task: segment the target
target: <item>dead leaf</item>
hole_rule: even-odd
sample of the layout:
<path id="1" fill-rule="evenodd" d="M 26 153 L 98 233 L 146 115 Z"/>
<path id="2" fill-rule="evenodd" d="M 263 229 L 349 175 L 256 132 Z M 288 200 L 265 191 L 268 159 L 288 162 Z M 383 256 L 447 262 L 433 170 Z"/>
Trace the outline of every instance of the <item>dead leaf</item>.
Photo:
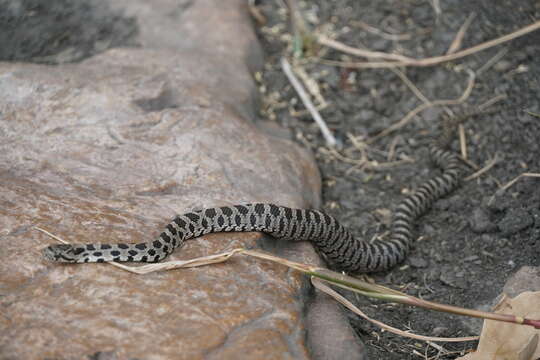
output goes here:
<path id="1" fill-rule="evenodd" d="M 536 329 L 530 326 L 519 325 L 491 320 L 485 320 L 477 350 L 476 351 L 458 359 L 461 360 L 535 360 L 540 359 L 540 348 L 539 343 L 540 329 Z M 506 314 L 510 314 L 531 319 L 540 319 L 540 291 L 536 292 L 526 292 L 519 294 L 516 298 L 511 298 L 504 296 L 502 300 L 496 307 L 495 312 Z"/>

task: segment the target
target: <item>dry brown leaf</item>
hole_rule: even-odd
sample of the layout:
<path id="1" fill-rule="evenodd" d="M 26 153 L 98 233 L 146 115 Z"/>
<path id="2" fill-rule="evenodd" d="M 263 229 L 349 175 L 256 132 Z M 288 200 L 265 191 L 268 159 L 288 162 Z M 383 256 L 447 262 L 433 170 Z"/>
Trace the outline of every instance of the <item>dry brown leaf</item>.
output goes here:
<path id="1" fill-rule="evenodd" d="M 477 351 L 460 358 L 462 360 L 533 360 L 540 359 L 540 348 L 539 343 L 540 329 L 536 329 L 530 326 L 518 325 L 510 323 L 505 323 L 485 319 Z M 496 307 L 495 312 L 534 319 L 540 319 L 540 291 L 535 292 L 524 292 L 514 298 L 504 298 Z"/>

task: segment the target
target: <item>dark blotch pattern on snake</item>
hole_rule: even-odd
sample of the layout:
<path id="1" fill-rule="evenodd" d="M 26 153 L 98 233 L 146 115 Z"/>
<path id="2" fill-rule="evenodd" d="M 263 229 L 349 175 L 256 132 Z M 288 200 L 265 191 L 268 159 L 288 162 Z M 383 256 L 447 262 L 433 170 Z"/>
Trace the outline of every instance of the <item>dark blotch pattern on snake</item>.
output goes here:
<path id="1" fill-rule="evenodd" d="M 303 209 L 294 209 L 271 204 L 259 203 L 211 208 L 179 215 L 170 223 L 155 241 L 135 244 L 94 244 L 52 245 L 43 250 L 45 257 L 53 261 L 74 263 L 115 261 L 152 262 L 160 261 L 170 254 L 186 240 L 210 233 L 219 232 L 234 232 L 259 231 L 280 239 L 296 241 L 310 241 L 325 258 L 331 267 L 348 272 L 370 272 L 386 270 L 404 260 L 411 246 L 413 238 L 412 232 L 414 221 L 428 210 L 435 201 L 453 191 L 459 184 L 459 165 L 457 156 L 434 145 L 430 149 L 430 154 L 436 165 L 442 168 L 442 174 L 426 182 L 400 203 L 393 215 L 390 237 L 386 240 L 370 242 L 355 237 L 333 217 L 317 210 Z"/>

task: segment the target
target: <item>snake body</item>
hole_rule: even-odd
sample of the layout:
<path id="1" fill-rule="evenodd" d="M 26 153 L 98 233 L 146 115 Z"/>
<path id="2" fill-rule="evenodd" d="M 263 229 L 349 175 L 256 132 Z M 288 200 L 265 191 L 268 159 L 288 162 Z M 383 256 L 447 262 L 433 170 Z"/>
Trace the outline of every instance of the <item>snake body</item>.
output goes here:
<path id="1" fill-rule="evenodd" d="M 372 272 L 386 270 L 403 261 L 410 249 L 413 238 L 412 232 L 414 221 L 428 210 L 435 201 L 453 191 L 459 184 L 459 163 L 456 155 L 433 144 L 430 148 L 430 154 L 436 165 L 442 169 L 442 174 L 426 182 L 399 204 L 393 215 L 390 237 L 386 240 L 370 242 L 355 237 L 333 217 L 318 210 L 306 209 L 296 209 L 265 203 L 258 203 L 210 208 L 178 215 L 170 222 L 155 241 L 132 244 L 63 244 L 49 246 L 42 251 L 47 259 L 58 262 L 78 263 L 89 262 L 158 262 L 170 254 L 186 240 L 210 233 L 219 232 L 237 232 L 256 231 L 265 233 L 279 239 L 298 241 L 310 241 L 325 258 L 332 268 L 349 272 Z"/>

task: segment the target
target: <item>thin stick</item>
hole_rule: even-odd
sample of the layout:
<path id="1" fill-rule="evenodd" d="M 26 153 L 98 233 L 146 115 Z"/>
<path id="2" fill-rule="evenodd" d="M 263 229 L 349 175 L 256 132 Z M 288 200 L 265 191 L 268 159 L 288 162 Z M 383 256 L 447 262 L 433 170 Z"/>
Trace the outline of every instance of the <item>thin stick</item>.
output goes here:
<path id="1" fill-rule="evenodd" d="M 322 280 L 311 276 L 311 281 L 315 288 L 316 288 L 332 297 L 350 310 L 355 313 L 377 326 L 385 330 L 398 335 L 419 340 L 428 341 L 453 342 L 474 341 L 478 339 L 477 335 L 473 337 L 449 338 L 424 336 L 411 333 L 395 328 L 384 323 L 369 317 L 357 307 L 345 298 L 325 284 Z"/>
<path id="2" fill-rule="evenodd" d="M 361 28 L 366 31 L 379 36 L 385 39 L 395 41 L 404 40 L 408 40 L 412 37 L 411 36 L 410 34 L 393 34 L 387 33 L 366 23 L 359 20 L 355 20 L 351 21 L 351 25 L 357 26 Z"/>
<path id="3" fill-rule="evenodd" d="M 501 187 L 498 191 L 504 191 L 506 190 L 519 180 L 520 178 L 525 177 L 535 177 L 540 178 L 540 173 L 523 173 L 521 174 Z"/>
<path id="4" fill-rule="evenodd" d="M 243 251 L 243 249 L 234 249 L 230 251 L 218 254 L 201 257 L 187 260 L 171 261 L 159 263 L 143 265 L 141 266 L 129 266 L 116 262 L 106 262 L 108 264 L 129 272 L 138 274 L 140 275 L 158 271 L 162 271 L 180 268 L 196 267 L 206 265 L 224 262 L 234 255 Z M 33 227 L 39 231 L 64 244 L 70 244 L 58 236 L 57 236 L 37 226 Z"/>
<path id="5" fill-rule="evenodd" d="M 185 268 L 196 267 L 219 263 L 227 261 L 231 257 L 238 253 L 242 253 L 243 249 L 233 249 L 233 250 L 217 254 L 186 260 L 178 260 L 159 263 L 149 264 L 141 266 L 129 266 L 115 262 L 109 262 L 109 264 L 130 272 L 142 275 L 153 272 L 171 270 L 181 268 Z"/>
<path id="6" fill-rule="evenodd" d="M 463 93 L 458 99 L 452 100 L 437 100 L 429 103 L 425 103 L 420 105 L 416 108 L 411 111 L 403 118 L 389 127 L 385 129 L 378 134 L 366 140 L 366 144 L 370 144 L 379 139 L 401 128 L 411 121 L 416 115 L 425 110 L 429 108 L 437 106 L 456 105 L 463 103 L 469 96 L 473 88 L 475 80 L 475 76 L 473 72 L 469 70 L 469 81 L 466 88 Z"/>
<path id="7" fill-rule="evenodd" d="M 438 0 L 431 0 L 430 2 L 435 12 L 437 18 L 441 15 L 442 11 L 440 5 L 440 1 Z"/>
<path id="8" fill-rule="evenodd" d="M 322 45 L 327 46 L 336 50 L 352 55 L 374 59 L 381 59 L 392 60 L 396 61 L 397 67 L 402 62 L 410 62 L 415 61 L 415 59 L 401 55 L 397 54 L 392 54 L 383 52 L 379 52 L 368 50 L 361 49 L 352 47 L 337 41 L 329 38 L 323 35 L 318 35 L 316 38 L 318 42 Z"/>
<path id="9" fill-rule="evenodd" d="M 476 71 L 477 76 L 479 76 L 484 72 L 490 68 L 502 58 L 508 52 L 508 48 L 503 48 Z"/>
<path id="10" fill-rule="evenodd" d="M 255 4 L 255 0 L 248 0 L 248 8 L 252 17 L 257 21 L 260 26 L 264 25 L 267 23 L 267 19 L 257 7 Z"/>
<path id="11" fill-rule="evenodd" d="M 479 170 L 465 178 L 464 177 L 464 181 L 469 181 L 475 179 L 489 170 L 498 162 L 498 157 L 496 153 L 495 156 L 483 167 Z"/>
<path id="12" fill-rule="evenodd" d="M 326 61 L 326 63 L 352 68 L 385 68 L 407 66 L 419 66 L 417 67 L 432 66 L 444 62 L 455 60 L 487 49 L 496 46 L 527 34 L 540 28 L 540 20 L 534 23 L 508 34 L 455 53 L 421 59 L 416 59 L 394 54 L 357 49 L 327 38 L 323 36 L 318 37 L 319 43 L 337 50 L 351 54 L 368 58 L 395 60 L 387 62 L 346 62 Z"/>
<path id="13" fill-rule="evenodd" d="M 498 102 L 507 98 L 507 95 L 505 94 L 500 94 L 488 100 L 482 104 L 477 107 L 480 112 L 482 112 L 486 110 L 489 107 Z"/>
<path id="14" fill-rule="evenodd" d="M 49 232 L 48 231 L 37 226 L 34 226 L 35 229 L 41 232 L 42 232 L 52 238 L 64 244 L 69 244 L 69 243 L 57 236 Z"/>
<path id="15" fill-rule="evenodd" d="M 408 158 L 392 161 L 380 163 L 376 161 L 370 161 L 366 159 L 354 159 L 341 155 L 338 151 L 333 148 L 328 148 L 326 151 L 327 154 L 334 156 L 337 160 L 360 167 L 361 168 L 366 168 L 372 170 L 383 170 L 404 164 L 409 163 L 413 163 L 415 159 Z M 321 149 L 323 153 L 326 150 Z"/>
<path id="16" fill-rule="evenodd" d="M 446 53 L 447 54 L 451 54 L 453 53 L 460 48 L 461 48 L 462 41 L 465 34 L 476 14 L 473 11 L 468 17 L 464 23 L 460 28 L 457 33 L 454 39 Z"/>
<path id="17" fill-rule="evenodd" d="M 283 57 L 281 59 L 281 65 L 284 72 L 301 99 L 305 106 L 308 110 L 319 127 L 326 141 L 327 146 L 333 147 L 338 143 L 328 128 L 325 122 L 309 98 L 301 83 L 298 80 L 294 74 L 288 61 Z"/>
<path id="18" fill-rule="evenodd" d="M 167 270 L 184 267 L 205 265 L 225 261 L 235 254 L 240 253 L 271 261 L 276 262 L 297 270 L 307 275 L 314 276 L 326 281 L 330 282 L 336 286 L 353 291 L 368 297 L 404 304 L 423 307 L 427 309 L 447 312 L 459 315 L 469 316 L 527 325 L 540 329 L 540 320 L 528 319 L 517 316 L 485 312 L 457 307 L 452 305 L 440 304 L 409 296 L 402 292 L 376 284 L 372 284 L 350 276 L 323 268 L 308 265 L 287 260 L 270 254 L 257 251 L 244 249 L 240 248 L 216 255 L 212 255 L 185 261 L 173 261 L 147 265 L 135 268 L 119 264 L 115 262 L 110 262 L 111 265 L 139 274 L 163 270 Z M 39 230 L 65 244 L 65 241 L 38 227 L 35 228 Z"/>
<path id="19" fill-rule="evenodd" d="M 390 70 L 394 72 L 409 88 L 422 102 L 426 103 L 430 103 L 431 101 L 425 96 L 423 94 L 415 85 L 406 75 L 404 72 L 398 69 L 391 68 Z"/>
<path id="20" fill-rule="evenodd" d="M 459 124 L 458 127 L 459 138 L 460 144 L 460 149 L 462 158 L 466 160 L 468 158 L 467 149 L 466 137 L 465 130 L 463 124 Z"/>

